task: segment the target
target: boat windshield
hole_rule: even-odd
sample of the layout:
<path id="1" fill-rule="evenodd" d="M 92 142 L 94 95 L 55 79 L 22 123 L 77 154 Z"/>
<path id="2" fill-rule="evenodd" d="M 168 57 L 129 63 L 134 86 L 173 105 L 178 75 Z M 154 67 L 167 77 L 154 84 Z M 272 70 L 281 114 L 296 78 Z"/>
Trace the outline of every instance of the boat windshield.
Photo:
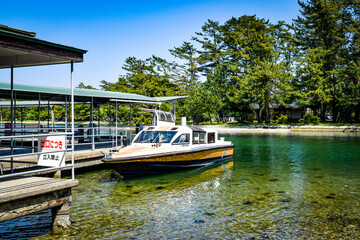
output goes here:
<path id="1" fill-rule="evenodd" d="M 171 131 L 143 131 L 136 139 L 134 142 L 137 143 L 170 143 L 170 142 L 177 132 Z"/>

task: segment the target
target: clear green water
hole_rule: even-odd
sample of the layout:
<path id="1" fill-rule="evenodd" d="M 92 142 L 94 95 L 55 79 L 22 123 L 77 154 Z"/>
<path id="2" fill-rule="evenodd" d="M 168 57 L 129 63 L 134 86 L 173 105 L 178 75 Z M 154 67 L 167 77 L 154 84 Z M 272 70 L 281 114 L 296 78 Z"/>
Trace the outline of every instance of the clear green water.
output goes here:
<path id="1" fill-rule="evenodd" d="M 35 237 L 39 239 L 89 239 L 238 239 L 340 239 L 360 239 L 360 136 L 350 134 L 340 137 L 330 136 L 266 135 L 223 135 L 236 146 L 233 161 L 211 167 L 143 178 L 118 181 L 111 179 L 111 170 L 106 170 L 77 175 L 81 185 L 74 189 L 71 213 L 72 227 L 66 234 L 54 236 L 49 233 L 50 225 L 50 210 L 38 214 L 17 219 L 0 224 L 1 235 L 6 238 Z"/>

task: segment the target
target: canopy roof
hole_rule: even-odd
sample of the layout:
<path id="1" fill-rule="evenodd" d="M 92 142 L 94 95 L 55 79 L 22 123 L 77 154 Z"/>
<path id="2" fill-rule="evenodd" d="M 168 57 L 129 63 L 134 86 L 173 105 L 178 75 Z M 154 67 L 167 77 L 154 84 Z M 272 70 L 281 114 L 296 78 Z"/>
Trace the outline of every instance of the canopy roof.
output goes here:
<path id="1" fill-rule="evenodd" d="M 16 107 L 38 107 L 39 105 L 39 101 L 16 101 Z M 40 101 L 40 106 L 44 107 L 45 106 L 63 105 L 67 104 L 64 102 L 57 102 L 49 101 L 51 102 L 45 101 Z M 10 107 L 11 105 L 11 101 L 0 101 L 0 107 Z M 75 102 L 74 104 L 85 104 L 83 103 Z M 66 103 L 69 104 L 69 103 L 70 102 Z M 14 105 L 15 107 L 15 102 Z"/>
<path id="2" fill-rule="evenodd" d="M 35 37 L 36 33 L 13 28 L 0 24 L 0 68 L 18 67 L 31 66 L 77 62 L 83 62 L 83 55 L 88 51 L 80 49 L 55 43 L 42 40 Z"/>
<path id="3" fill-rule="evenodd" d="M 179 100 L 179 101 L 183 99 L 184 98 L 189 97 L 187 96 L 171 96 L 167 97 L 154 97 L 157 101 L 164 102 L 168 102 L 175 101 Z"/>
<path id="4" fill-rule="evenodd" d="M 101 90 L 84 89 L 74 88 L 74 94 L 75 102 L 90 102 L 92 97 L 96 103 L 104 103 L 109 101 L 110 99 L 121 100 L 124 102 L 145 103 L 155 103 L 168 102 L 170 101 L 185 98 L 183 97 L 172 97 L 156 98 L 144 96 L 136 94 L 118 92 L 114 92 Z M 41 100 L 52 101 L 59 101 L 64 102 L 65 96 L 71 96 L 71 88 L 61 87 L 42 86 L 36 85 L 22 84 L 14 83 L 14 89 L 16 93 L 16 99 L 29 100 L 37 100 L 40 92 Z M 6 99 L 11 99 L 11 88 L 10 83 L 6 82 L 0 82 L 0 94 L 1 98 Z"/>

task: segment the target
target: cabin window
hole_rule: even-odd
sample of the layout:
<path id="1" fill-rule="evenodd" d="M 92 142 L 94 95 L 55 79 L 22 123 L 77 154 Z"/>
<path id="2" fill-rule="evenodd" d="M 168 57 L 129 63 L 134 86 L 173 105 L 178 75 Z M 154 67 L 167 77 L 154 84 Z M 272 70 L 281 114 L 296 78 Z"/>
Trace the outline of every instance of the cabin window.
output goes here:
<path id="1" fill-rule="evenodd" d="M 173 122 L 172 116 L 173 115 L 169 113 L 167 114 L 166 115 L 166 119 L 167 117 L 166 121 L 171 122 Z"/>
<path id="2" fill-rule="evenodd" d="M 179 136 L 172 144 L 176 145 L 177 144 L 189 144 L 190 142 L 190 134 L 183 134 Z"/>
<path id="3" fill-rule="evenodd" d="M 136 143 L 169 143 L 176 134 L 178 132 L 162 131 L 144 131 L 133 141 Z"/>
<path id="4" fill-rule="evenodd" d="M 205 141 L 205 132 L 193 132 L 193 144 L 203 144 L 207 143 Z"/>
<path id="5" fill-rule="evenodd" d="M 164 113 L 160 112 L 159 111 L 159 115 L 160 121 L 166 121 L 166 115 Z"/>
<path id="6" fill-rule="evenodd" d="M 208 133 L 208 143 L 215 143 L 215 133 Z"/>
<path id="7" fill-rule="evenodd" d="M 205 133 L 204 132 L 200 132 L 199 135 L 199 143 L 201 144 L 205 144 L 206 143 L 205 140 Z"/>
<path id="8" fill-rule="evenodd" d="M 199 142 L 199 132 L 193 132 L 193 144 L 198 144 Z"/>
<path id="9" fill-rule="evenodd" d="M 165 131 L 163 132 L 159 132 L 159 133 L 156 137 L 153 142 L 156 143 L 170 143 L 170 142 L 174 136 L 175 136 L 177 132 L 173 132 Z"/>

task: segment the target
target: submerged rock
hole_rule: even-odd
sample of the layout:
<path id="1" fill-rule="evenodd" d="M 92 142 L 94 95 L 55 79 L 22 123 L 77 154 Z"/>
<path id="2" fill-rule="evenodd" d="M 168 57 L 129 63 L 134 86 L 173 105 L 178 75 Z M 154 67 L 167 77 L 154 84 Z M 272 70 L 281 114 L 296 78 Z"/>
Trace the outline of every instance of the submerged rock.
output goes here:
<path id="1" fill-rule="evenodd" d="M 112 178 L 110 179 L 119 179 L 121 181 L 124 177 L 119 173 L 116 171 L 114 171 L 112 172 L 110 177 Z"/>
<path id="2" fill-rule="evenodd" d="M 273 178 L 268 181 L 273 182 L 279 181 L 279 179 L 277 178 Z"/>
<path id="3" fill-rule="evenodd" d="M 195 220 L 194 223 L 204 223 L 206 221 L 202 220 Z"/>
<path id="4" fill-rule="evenodd" d="M 162 186 L 158 186 L 160 187 L 156 187 L 155 189 L 160 190 L 166 188 Z"/>
<path id="5" fill-rule="evenodd" d="M 204 215 L 208 216 L 212 216 L 216 214 L 213 213 L 205 212 Z"/>
<path id="6" fill-rule="evenodd" d="M 335 196 L 330 194 L 330 195 L 325 196 L 325 198 L 330 199 L 335 199 Z"/>
<path id="7" fill-rule="evenodd" d="M 320 171 L 322 169 L 318 168 L 311 168 L 308 170 L 316 171 Z"/>
<path id="8" fill-rule="evenodd" d="M 248 201 L 246 201 L 241 204 L 245 205 L 251 205 L 255 202 Z"/>

